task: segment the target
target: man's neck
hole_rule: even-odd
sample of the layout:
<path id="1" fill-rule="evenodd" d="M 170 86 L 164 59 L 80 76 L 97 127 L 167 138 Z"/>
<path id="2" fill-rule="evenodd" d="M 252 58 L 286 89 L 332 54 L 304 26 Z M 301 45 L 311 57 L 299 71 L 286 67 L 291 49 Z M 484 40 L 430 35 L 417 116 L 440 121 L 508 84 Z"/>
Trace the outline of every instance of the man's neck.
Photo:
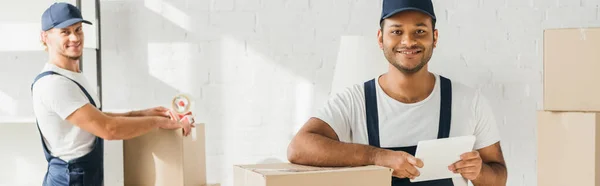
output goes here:
<path id="1" fill-rule="evenodd" d="M 433 90 L 435 85 L 435 76 L 427 70 L 427 67 L 422 68 L 420 71 L 413 74 L 405 74 L 401 72 L 394 67 L 390 65 L 389 71 L 384 75 L 380 77 L 380 84 L 384 92 L 391 97 L 396 100 L 405 103 L 415 103 L 423 100 L 429 96 Z"/>
<path id="2" fill-rule="evenodd" d="M 78 73 L 80 73 L 79 64 L 79 60 L 74 60 L 70 59 L 67 57 L 60 55 L 56 54 L 58 55 L 51 55 L 50 58 L 49 63 L 53 64 L 63 69 Z"/>

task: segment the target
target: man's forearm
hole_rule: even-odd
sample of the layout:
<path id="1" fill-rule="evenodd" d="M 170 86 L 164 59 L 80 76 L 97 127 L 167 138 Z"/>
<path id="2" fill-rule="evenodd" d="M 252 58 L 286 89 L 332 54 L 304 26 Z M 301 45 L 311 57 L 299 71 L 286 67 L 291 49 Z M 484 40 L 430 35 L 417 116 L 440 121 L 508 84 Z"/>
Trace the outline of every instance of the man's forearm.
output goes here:
<path id="1" fill-rule="evenodd" d="M 118 113 L 108 112 L 104 112 L 106 115 L 114 117 L 136 117 L 143 116 L 141 112 L 142 111 L 128 111 L 130 112 Z"/>
<path id="2" fill-rule="evenodd" d="M 324 136 L 312 133 L 305 133 L 295 137 L 298 138 L 292 142 L 288 154 L 288 158 L 292 163 L 316 166 L 355 166 L 370 165 L 374 164 L 374 158 L 380 150 L 372 146 L 364 145 L 360 144 L 346 143 L 341 142 L 328 138 Z"/>
<path id="3" fill-rule="evenodd" d="M 131 112 L 120 113 L 104 112 L 104 114 L 105 114 L 112 117 L 130 117 L 134 116 L 133 113 L 134 115 L 134 111 L 129 111 Z"/>
<path id="4" fill-rule="evenodd" d="M 111 134 L 114 139 L 120 140 L 133 138 L 139 136 L 148 132 L 153 129 L 158 128 L 163 120 L 168 120 L 161 117 L 111 117 L 110 121 L 107 123 L 107 127 Z"/>
<path id="5" fill-rule="evenodd" d="M 474 185 L 475 186 L 504 186 L 506 185 L 507 175 L 507 171 L 505 166 L 499 163 L 485 163 L 482 165 L 482 169 L 477 179 L 473 180 L 472 181 Z"/>

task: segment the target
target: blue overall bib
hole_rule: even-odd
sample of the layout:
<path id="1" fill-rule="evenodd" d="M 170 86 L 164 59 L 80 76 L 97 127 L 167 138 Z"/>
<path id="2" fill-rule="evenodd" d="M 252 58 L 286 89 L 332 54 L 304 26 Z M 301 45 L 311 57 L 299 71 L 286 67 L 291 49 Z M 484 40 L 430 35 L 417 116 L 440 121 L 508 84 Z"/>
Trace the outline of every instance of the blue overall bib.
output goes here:
<path id="1" fill-rule="evenodd" d="M 369 145 L 380 148 L 379 126 L 376 90 L 376 83 L 375 78 L 364 83 L 366 110 L 367 129 L 368 133 Z M 440 76 L 441 82 L 441 101 L 439 125 L 438 138 L 445 138 L 449 137 L 451 121 L 451 102 L 452 98 L 451 85 L 451 81 L 443 76 Z M 393 176 L 392 181 L 392 186 L 453 186 L 452 179 L 445 179 L 411 183 L 408 178 L 401 179 Z M 396 151 L 403 151 L 414 156 L 416 151 L 416 146 L 409 146 L 405 147 L 400 147 L 382 148 Z"/>
<path id="2" fill-rule="evenodd" d="M 37 127 L 41 137 L 44 152 L 48 165 L 47 172 L 44 178 L 43 186 L 99 186 L 103 185 L 103 139 L 98 137 L 95 138 L 95 141 L 91 152 L 81 157 L 71 160 L 67 162 L 51 155 L 46 145 L 38 124 Z M 48 75 L 60 75 L 70 80 L 79 86 L 90 102 L 96 108 L 96 104 L 85 88 L 75 81 L 61 74 L 51 71 L 45 71 L 37 76 L 34 81 L 31 88 L 33 92 L 33 85 L 41 78 Z"/>

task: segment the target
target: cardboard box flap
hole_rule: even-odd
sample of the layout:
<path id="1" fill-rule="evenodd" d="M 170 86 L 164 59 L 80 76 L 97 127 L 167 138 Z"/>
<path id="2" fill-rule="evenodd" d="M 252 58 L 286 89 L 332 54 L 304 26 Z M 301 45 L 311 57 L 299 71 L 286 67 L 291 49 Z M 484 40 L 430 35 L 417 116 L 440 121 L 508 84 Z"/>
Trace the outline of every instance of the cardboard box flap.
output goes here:
<path id="1" fill-rule="evenodd" d="M 277 164 L 239 165 L 234 165 L 234 186 L 339 186 L 389 186 L 392 179 L 392 169 L 378 166 L 341 167 L 318 167 L 298 165 L 290 163 L 279 163 Z"/>
<path id="2" fill-rule="evenodd" d="M 247 165 L 237 165 L 241 168 L 246 169 L 264 176 L 277 175 L 303 174 L 314 174 L 332 172 L 347 172 L 358 171 L 381 170 L 387 170 L 391 172 L 393 170 L 385 167 L 370 165 L 372 166 L 348 167 L 320 167 L 306 166 L 294 164 L 284 163 L 277 163 L 273 164 Z"/>

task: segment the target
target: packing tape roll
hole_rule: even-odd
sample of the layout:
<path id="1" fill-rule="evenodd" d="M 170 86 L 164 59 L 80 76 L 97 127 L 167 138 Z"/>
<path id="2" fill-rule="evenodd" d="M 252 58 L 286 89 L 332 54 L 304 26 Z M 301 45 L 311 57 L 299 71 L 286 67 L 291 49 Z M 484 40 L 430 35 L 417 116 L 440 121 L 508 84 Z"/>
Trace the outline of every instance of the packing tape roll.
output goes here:
<path id="1" fill-rule="evenodd" d="M 172 103 L 171 104 L 174 111 L 180 114 L 183 114 L 188 112 L 191 110 L 192 100 L 190 97 L 190 96 L 183 94 L 179 94 L 172 99 Z"/>

